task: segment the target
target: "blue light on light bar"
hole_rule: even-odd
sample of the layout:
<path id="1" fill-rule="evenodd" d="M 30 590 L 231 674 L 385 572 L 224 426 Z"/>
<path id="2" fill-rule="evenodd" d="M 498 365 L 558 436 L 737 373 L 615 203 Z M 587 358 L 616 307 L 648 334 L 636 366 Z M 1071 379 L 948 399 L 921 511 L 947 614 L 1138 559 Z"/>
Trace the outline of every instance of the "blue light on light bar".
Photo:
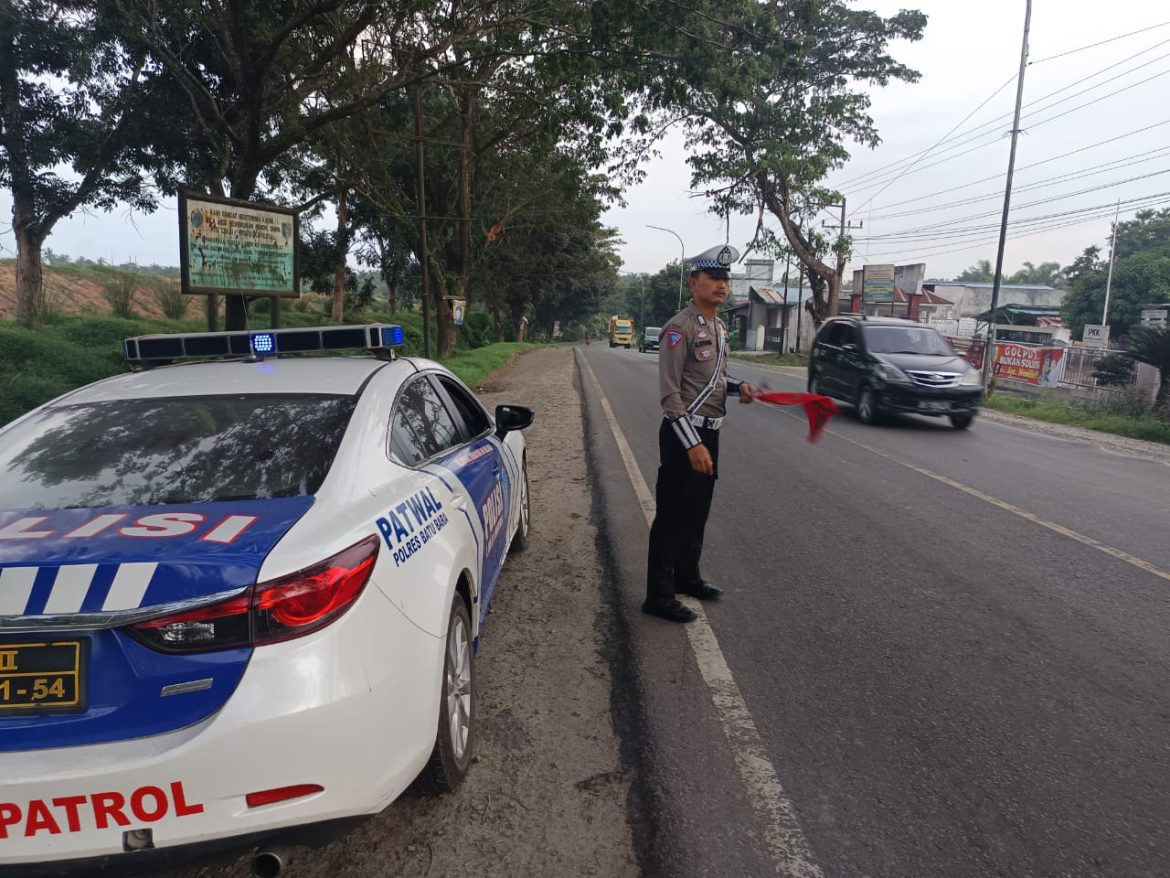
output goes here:
<path id="1" fill-rule="evenodd" d="M 299 353 L 352 350 L 363 350 L 386 353 L 394 346 L 400 346 L 405 342 L 403 326 L 388 324 L 367 324 L 303 328 L 275 329 L 268 331 L 229 331 L 225 332 L 160 334 L 132 338 L 124 340 L 124 349 L 127 360 L 145 363 L 160 363 L 183 359 L 245 358 L 251 356 L 283 356 Z"/>
<path id="2" fill-rule="evenodd" d="M 274 353 L 276 345 L 274 336 L 269 333 L 258 333 L 251 336 L 251 344 L 253 352 L 259 355 L 264 355 Z"/>

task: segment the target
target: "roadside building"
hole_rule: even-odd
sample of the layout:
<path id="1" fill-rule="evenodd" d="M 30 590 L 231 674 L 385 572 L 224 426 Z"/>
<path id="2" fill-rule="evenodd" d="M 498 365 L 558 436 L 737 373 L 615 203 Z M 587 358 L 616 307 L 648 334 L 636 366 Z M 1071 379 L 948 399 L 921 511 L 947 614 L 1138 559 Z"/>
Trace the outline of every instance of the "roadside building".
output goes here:
<path id="1" fill-rule="evenodd" d="M 933 319 L 950 320 L 973 318 L 990 309 L 993 289 L 993 283 L 963 283 L 937 280 L 924 282 L 921 290 L 950 301 L 950 305 L 931 314 Z M 1016 305 L 1034 308 L 1060 308 L 1068 291 L 1044 285 L 1010 284 L 1001 284 L 998 305 Z"/>
<path id="2" fill-rule="evenodd" d="M 731 285 L 730 300 L 729 304 L 741 304 L 747 301 L 749 296 L 749 291 L 752 286 L 763 287 L 773 286 L 775 266 L 774 259 L 747 259 L 742 264 L 742 271 L 730 273 Z"/>
<path id="3" fill-rule="evenodd" d="M 787 289 L 773 286 L 749 286 L 747 298 L 726 311 L 725 318 L 731 330 L 737 333 L 739 350 L 769 350 L 783 353 L 808 351 L 816 329 L 811 318 L 802 305 L 812 300 L 814 292 L 809 288 L 798 289 L 794 286 Z"/>

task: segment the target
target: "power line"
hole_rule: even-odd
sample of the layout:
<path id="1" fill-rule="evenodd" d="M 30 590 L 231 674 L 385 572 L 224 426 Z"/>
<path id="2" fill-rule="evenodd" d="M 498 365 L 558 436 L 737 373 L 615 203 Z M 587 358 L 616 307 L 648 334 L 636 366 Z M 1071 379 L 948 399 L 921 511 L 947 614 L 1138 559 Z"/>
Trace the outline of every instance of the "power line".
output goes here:
<path id="1" fill-rule="evenodd" d="M 1170 53 L 1165 53 L 1047 105 L 1040 105 L 1046 100 L 1141 56 L 1170 42 L 1165 40 L 1121 61 L 1100 69 L 1082 78 L 1029 102 L 1025 118 L 1046 111 L 1170 57 Z M 886 183 L 888 174 L 896 174 L 894 180 L 909 172 L 909 168 L 898 168 L 908 161 L 911 167 L 949 138 L 949 133 L 931 148 L 843 182 L 836 188 L 866 189 Z M 957 158 L 1000 139 L 1003 134 L 994 129 L 1013 114 L 1007 112 L 960 134 L 958 140 L 947 147 L 942 153 L 949 152 L 979 140 L 990 138 L 987 142 L 964 152 L 923 167 L 923 169 Z M 1026 127 L 1037 127 L 1042 124 L 1150 81 L 1170 71 L 1164 71 L 1076 107 L 1069 111 L 1037 122 L 1030 122 Z M 1005 87 L 1001 86 L 995 94 Z"/>
<path id="2" fill-rule="evenodd" d="M 944 241 L 985 233 L 995 226 L 985 225 L 962 227 L 940 234 L 926 232 L 927 227 L 917 230 L 882 236 L 873 236 L 871 240 L 891 241 L 900 240 L 925 240 Z M 1016 227 L 1024 227 L 1044 222 L 1087 213 L 1115 206 L 1116 202 L 1109 202 L 1104 204 L 1072 209 L 1067 211 L 1033 217 L 1028 217 L 1012 220 L 1010 224 Z M 1170 191 L 1140 197 L 1120 202 L 1124 205 L 1135 205 L 1148 200 L 1154 200 L 1170 196 Z M 1044 202 L 1034 202 L 1031 206 L 1051 202 L 1054 198 Z M 981 218 L 995 214 L 982 214 Z M 1161 173 L 1170 173 L 1169 169 Z"/>
<path id="3" fill-rule="evenodd" d="M 984 248 L 995 241 L 996 237 L 985 237 L 981 240 L 970 242 L 958 247 L 943 246 L 947 249 L 937 250 L 920 250 L 904 249 L 857 257 L 866 262 L 880 258 L 888 259 L 892 258 L 923 259 L 927 257 L 947 255 L 972 251 Z M 1052 231 L 1079 226 L 1111 217 L 1116 207 L 1116 202 L 1110 210 L 1099 211 L 1094 214 L 1033 229 L 1025 232 L 1013 233 L 1013 239 L 1027 237 Z M 1170 204 L 1170 198 L 1136 205 L 1137 209 L 1154 208 Z"/>
<path id="4" fill-rule="evenodd" d="M 1144 133 L 1158 127 L 1170 124 L 1170 119 L 1166 119 L 1156 123 L 1099 141 L 1087 145 L 1046 159 L 1022 166 L 1020 171 L 1037 167 L 1087 151 L 1091 149 Z M 877 209 L 895 207 L 916 202 L 939 195 L 961 190 L 985 182 L 1002 179 L 1004 174 L 995 174 L 952 187 L 901 201 L 881 205 Z"/>
<path id="5" fill-rule="evenodd" d="M 1148 152 L 1077 170 L 1017 187 L 1016 192 L 1032 191 L 1049 187 L 1075 179 L 1082 179 L 1122 168 L 1145 163 L 1170 155 L 1170 147 L 1160 147 Z M 986 194 L 950 202 L 943 204 L 888 214 L 880 214 L 871 219 L 882 221 L 946 210 L 1001 198 L 1002 192 L 993 192 Z M 1106 186 L 1120 185 L 1131 180 L 1121 180 Z"/>
<path id="6" fill-rule="evenodd" d="M 1033 61 L 1028 63 L 1031 66 L 1064 57 L 1104 45 L 1129 37 L 1170 25 L 1170 21 L 1165 21 L 1147 27 L 1091 44 Z"/>

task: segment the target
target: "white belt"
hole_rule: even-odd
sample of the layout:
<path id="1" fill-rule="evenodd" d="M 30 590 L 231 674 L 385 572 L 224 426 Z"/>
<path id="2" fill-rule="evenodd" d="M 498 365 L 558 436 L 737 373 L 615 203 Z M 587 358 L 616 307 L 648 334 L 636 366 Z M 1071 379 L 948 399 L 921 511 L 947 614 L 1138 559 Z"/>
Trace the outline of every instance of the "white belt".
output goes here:
<path id="1" fill-rule="evenodd" d="M 697 427 L 717 431 L 722 425 L 724 418 L 722 417 L 714 418 L 704 417 L 692 414 L 687 416 L 690 423 Z"/>

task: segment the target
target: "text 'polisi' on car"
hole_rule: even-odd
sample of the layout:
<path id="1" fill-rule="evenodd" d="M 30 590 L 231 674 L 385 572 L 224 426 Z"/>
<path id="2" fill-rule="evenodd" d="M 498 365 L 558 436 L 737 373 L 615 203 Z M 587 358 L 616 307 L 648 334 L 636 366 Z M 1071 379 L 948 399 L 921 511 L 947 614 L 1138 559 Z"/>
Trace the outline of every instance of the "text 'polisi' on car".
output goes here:
<path id="1" fill-rule="evenodd" d="M 152 336 L 126 340 L 126 354 L 139 370 L 73 390 L 0 429 L 0 876 L 111 874 L 189 861 L 193 850 L 256 846 L 269 874 L 280 870 L 271 848 L 294 828 L 300 845 L 383 809 L 416 779 L 439 791 L 457 786 L 471 763 L 476 733 L 474 655 L 507 549 L 525 546 L 530 524 L 525 443 L 520 433 L 534 416 L 522 406 L 498 406 L 493 419 L 463 383 L 436 362 L 394 356 L 402 328 L 378 325 Z M 373 355 L 294 358 L 287 354 L 357 348 Z"/>
<path id="2" fill-rule="evenodd" d="M 884 414 L 896 412 L 948 417 L 955 428 L 964 430 L 971 424 L 984 398 L 980 372 L 955 352 L 944 336 L 931 326 L 899 318 L 842 316 L 826 321 L 819 330 L 810 352 L 808 371 L 808 390 L 855 404 L 859 419 L 870 425 Z"/>

